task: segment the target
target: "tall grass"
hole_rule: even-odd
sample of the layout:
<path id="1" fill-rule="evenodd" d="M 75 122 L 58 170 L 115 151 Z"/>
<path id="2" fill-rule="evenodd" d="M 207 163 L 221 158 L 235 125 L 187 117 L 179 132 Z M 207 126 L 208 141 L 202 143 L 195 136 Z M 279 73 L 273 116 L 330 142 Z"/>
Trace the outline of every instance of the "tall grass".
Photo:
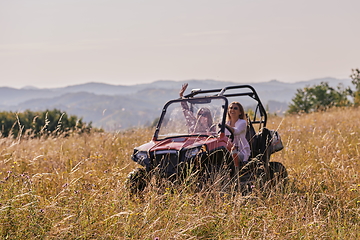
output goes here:
<path id="1" fill-rule="evenodd" d="M 157 237 L 161 239 L 354 239 L 360 239 L 360 168 L 359 164 L 360 128 L 358 121 L 360 114 L 359 109 L 337 109 L 324 113 L 314 113 L 306 115 L 270 118 L 268 127 L 279 131 L 285 146 L 284 150 L 273 155 L 271 160 L 281 162 L 286 166 L 289 173 L 289 183 L 284 193 L 270 193 L 265 197 L 255 192 L 248 196 L 221 194 L 215 191 L 199 192 L 186 191 L 181 186 L 174 189 L 166 189 L 147 188 L 141 197 L 130 197 L 124 186 L 124 182 L 128 173 L 137 166 L 130 159 L 134 147 L 151 140 L 153 129 L 140 129 L 117 133 L 99 133 L 76 135 L 64 138 L 17 139 L 7 138 L 0 138 L 0 239 L 153 239 Z"/>

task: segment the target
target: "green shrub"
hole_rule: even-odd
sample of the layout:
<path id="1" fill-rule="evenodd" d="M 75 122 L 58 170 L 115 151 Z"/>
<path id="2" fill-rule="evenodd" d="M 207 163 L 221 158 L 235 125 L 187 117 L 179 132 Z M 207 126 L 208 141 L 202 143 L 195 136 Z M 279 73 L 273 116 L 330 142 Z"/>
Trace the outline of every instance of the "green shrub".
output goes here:
<path id="1" fill-rule="evenodd" d="M 83 122 L 82 118 L 78 118 L 72 115 L 68 116 L 65 112 L 61 112 L 60 110 L 55 109 L 53 110 L 49 110 L 42 112 L 35 112 L 27 110 L 23 112 L 16 113 L 12 112 L 0 112 L 0 117 L 1 135 L 4 137 L 12 136 L 15 137 L 25 136 L 34 137 L 38 137 L 44 135 L 53 135 L 68 134 L 72 132 L 81 132 L 88 131 L 92 128 L 91 123 L 87 124 Z"/>

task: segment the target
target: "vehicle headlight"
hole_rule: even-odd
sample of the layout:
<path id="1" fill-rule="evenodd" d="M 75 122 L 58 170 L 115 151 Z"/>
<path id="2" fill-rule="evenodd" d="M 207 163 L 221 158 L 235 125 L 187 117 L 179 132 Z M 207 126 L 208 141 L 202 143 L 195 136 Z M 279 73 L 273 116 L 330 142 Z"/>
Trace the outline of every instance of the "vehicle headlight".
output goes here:
<path id="1" fill-rule="evenodd" d="M 149 160 L 147 152 L 141 151 L 137 151 L 132 157 L 133 160 L 143 166 L 145 166 L 149 164 Z"/>
<path id="2" fill-rule="evenodd" d="M 139 152 L 136 154 L 136 159 L 137 157 L 138 161 L 142 161 L 148 157 L 147 152 Z"/>
<path id="3" fill-rule="evenodd" d="M 185 154 L 185 158 L 192 158 L 196 156 L 200 151 L 200 149 L 198 146 L 197 148 L 193 148 L 186 150 Z"/>

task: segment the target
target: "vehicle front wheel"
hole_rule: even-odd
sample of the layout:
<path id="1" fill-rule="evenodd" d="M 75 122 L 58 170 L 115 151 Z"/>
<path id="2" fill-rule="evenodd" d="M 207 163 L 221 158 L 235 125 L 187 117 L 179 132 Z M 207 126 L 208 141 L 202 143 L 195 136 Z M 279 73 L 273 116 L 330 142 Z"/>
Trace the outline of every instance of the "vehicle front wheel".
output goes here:
<path id="1" fill-rule="evenodd" d="M 143 168 L 137 168 L 128 174 L 128 175 L 125 183 L 126 187 L 130 192 L 131 195 L 136 194 L 143 191 L 147 185 L 147 173 L 145 169 Z"/>

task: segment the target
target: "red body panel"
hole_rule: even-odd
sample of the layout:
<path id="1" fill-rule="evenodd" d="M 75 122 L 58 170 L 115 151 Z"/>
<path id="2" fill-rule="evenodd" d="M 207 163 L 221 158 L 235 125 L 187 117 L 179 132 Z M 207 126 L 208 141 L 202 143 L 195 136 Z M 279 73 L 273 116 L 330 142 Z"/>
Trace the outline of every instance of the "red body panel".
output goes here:
<path id="1" fill-rule="evenodd" d="M 147 151 L 149 152 L 163 150 L 180 150 L 184 148 L 190 148 L 199 146 L 206 145 L 209 152 L 221 148 L 225 148 L 231 151 L 233 144 L 226 136 L 214 137 L 196 136 L 198 137 L 191 136 L 187 137 L 183 137 L 171 138 L 159 141 L 151 141 L 138 147 L 138 151 Z"/>

